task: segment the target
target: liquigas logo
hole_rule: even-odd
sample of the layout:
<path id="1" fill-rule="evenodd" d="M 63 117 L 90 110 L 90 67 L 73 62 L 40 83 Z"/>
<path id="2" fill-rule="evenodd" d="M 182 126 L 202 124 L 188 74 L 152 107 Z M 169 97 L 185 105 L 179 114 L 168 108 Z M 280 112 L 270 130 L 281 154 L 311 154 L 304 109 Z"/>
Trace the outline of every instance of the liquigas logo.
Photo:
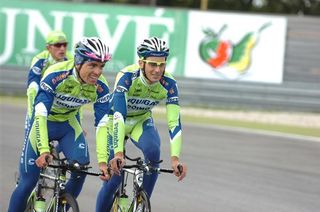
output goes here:
<path id="1" fill-rule="evenodd" d="M 221 29 L 216 33 L 212 30 L 208 28 L 202 31 L 205 33 L 205 38 L 201 42 L 199 47 L 199 51 L 201 59 L 206 63 L 213 68 L 213 72 L 214 71 L 224 78 L 232 79 L 236 79 L 240 77 L 245 75 L 250 66 L 252 49 L 257 45 L 260 34 L 264 29 L 271 25 L 271 23 L 266 23 L 255 32 L 250 32 L 244 35 L 240 41 L 235 44 L 229 40 L 223 40 L 219 38 L 223 32 L 227 27 L 226 25 L 223 25 Z"/>

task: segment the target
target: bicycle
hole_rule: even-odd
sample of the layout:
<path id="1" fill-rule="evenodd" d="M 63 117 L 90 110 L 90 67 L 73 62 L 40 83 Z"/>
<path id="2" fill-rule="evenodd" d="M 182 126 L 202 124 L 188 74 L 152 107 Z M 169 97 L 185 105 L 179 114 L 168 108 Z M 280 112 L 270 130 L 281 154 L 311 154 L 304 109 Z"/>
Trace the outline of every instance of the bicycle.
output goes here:
<path id="1" fill-rule="evenodd" d="M 111 211 L 116 212 L 151 212 L 151 205 L 149 197 L 145 191 L 143 187 L 143 178 L 144 174 L 150 174 L 155 172 L 160 174 L 161 172 L 168 173 L 173 173 L 173 169 L 164 169 L 152 166 L 149 161 L 147 164 L 141 157 L 135 158 L 131 158 L 126 155 L 125 154 L 125 158 L 131 161 L 135 161 L 137 164 L 129 165 L 124 165 L 122 169 L 121 182 L 114 196 Z M 129 174 L 133 176 L 133 193 L 130 202 L 129 197 L 126 193 L 126 188 Z M 161 160 L 155 163 L 159 164 L 163 161 Z M 178 169 L 182 171 L 181 167 Z"/>
<path id="2" fill-rule="evenodd" d="M 92 167 L 85 165 L 81 165 L 76 162 L 68 163 L 66 158 L 59 159 L 60 157 L 52 143 L 50 141 L 51 154 L 53 157 L 53 161 L 49 164 L 47 168 L 41 169 L 39 179 L 37 185 L 31 194 L 28 199 L 27 206 L 25 212 L 63 212 L 67 211 L 78 212 L 79 208 L 78 204 L 75 198 L 64 190 L 67 179 L 67 172 L 79 172 L 94 176 L 100 176 L 101 173 L 87 171 Z M 46 193 L 45 190 L 52 190 L 51 196 L 49 193 L 49 199 L 45 197 Z"/>

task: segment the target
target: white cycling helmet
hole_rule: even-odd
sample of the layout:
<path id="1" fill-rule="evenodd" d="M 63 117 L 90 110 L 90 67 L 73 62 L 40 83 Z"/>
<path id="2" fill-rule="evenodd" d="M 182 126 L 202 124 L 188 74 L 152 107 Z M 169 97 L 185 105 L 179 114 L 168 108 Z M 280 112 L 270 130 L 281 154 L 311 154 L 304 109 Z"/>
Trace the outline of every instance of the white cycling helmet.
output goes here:
<path id="1" fill-rule="evenodd" d="M 152 38 L 144 39 L 144 40 L 137 48 L 137 53 L 140 58 L 155 57 L 167 57 L 169 54 L 169 49 L 166 45 L 166 42 L 156 37 L 150 37 Z"/>
<path id="2" fill-rule="evenodd" d="M 99 38 L 95 37 L 85 37 L 75 45 L 75 62 L 78 66 L 78 64 L 83 64 L 84 62 L 91 61 L 106 62 L 110 60 L 111 56 L 109 52 L 109 47 L 102 42 Z"/>

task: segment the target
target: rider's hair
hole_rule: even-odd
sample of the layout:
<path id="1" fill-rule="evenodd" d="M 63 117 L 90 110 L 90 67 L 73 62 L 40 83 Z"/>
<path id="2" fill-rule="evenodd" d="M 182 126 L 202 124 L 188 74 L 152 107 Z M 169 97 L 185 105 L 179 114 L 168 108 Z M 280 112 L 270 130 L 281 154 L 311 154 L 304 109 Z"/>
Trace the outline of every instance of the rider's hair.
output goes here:
<path id="1" fill-rule="evenodd" d="M 150 37 L 152 38 L 144 39 L 144 40 L 137 48 L 137 53 L 139 57 L 139 58 L 156 57 L 167 57 L 169 54 L 169 49 L 166 44 L 166 42 L 156 37 Z"/>
<path id="2" fill-rule="evenodd" d="M 95 37 L 85 37 L 75 45 L 75 64 L 77 65 L 82 64 L 86 62 L 91 61 L 106 62 L 110 60 L 111 56 L 109 52 L 109 47 L 102 42 L 99 38 Z"/>

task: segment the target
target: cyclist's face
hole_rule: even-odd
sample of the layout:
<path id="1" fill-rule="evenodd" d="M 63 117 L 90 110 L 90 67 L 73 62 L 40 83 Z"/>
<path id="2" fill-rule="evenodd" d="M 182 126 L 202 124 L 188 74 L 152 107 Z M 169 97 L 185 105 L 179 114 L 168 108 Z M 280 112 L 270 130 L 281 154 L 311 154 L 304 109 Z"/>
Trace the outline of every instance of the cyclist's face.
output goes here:
<path id="1" fill-rule="evenodd" d="M 147 79 L 150 84 L 158 82 L 162 77 L 164 73 L 166 65 L 166 58 L 164 57 L 149 57 L 143 60 L 139 60 L 139 64 L 141 69 L 144 69 Z"/>
<path id="2" fill-rule="evenodd" d="M 48 45 L 47 48 L 54 60 L 58 61 L 63 60 L 66 54 L 67 47 L 67 43 L 65 42 L 61 42 L 63 43 L 57 43 Z"/>
<path id="3" fill-rule="evenodd" d="M 93 61 L 89 61 L 91 62 L 86 62 L 81 66 L 81 70 L 79 70 L 80 78 L 87 84 L 96 84 L 98 79 L 102 73 L 103 69 L 103 68 L 105 65 L 105 63 L 101 62 Z M 78 69 L 80 67 L 79 65 Z"/>

